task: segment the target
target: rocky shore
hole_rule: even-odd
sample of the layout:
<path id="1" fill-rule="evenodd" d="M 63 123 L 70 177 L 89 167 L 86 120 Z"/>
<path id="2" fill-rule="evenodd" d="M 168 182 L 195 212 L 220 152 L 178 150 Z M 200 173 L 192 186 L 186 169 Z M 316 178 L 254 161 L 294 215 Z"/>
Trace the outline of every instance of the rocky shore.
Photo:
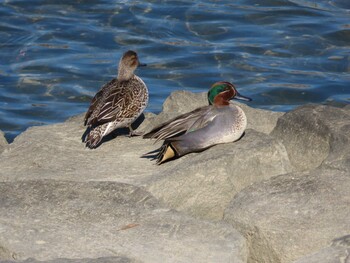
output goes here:
<path id="1" fill-rule="evenodd" d="M 243 138 L 237 142 L 215 146 L 203 152 L 190 154 L 159 166 L 152 160 L 140 156 L 157 148 L 161 143 L 139 137 L 128 138 L 122 130 L 110 137 L 96 150 L 88 150 L 80 140 L 84 131 L 82 115 L 74 117 L 63 123 L 29 128 L 9 145 L 0 133 L 0 262 L 102 263 L 108 262 L 232 262 L 313 263 L 350 262 L 350 105 L 342 108 L 320 105 L 305 105 L 285 114 L 257 109 L 240 104 L 248 117 L 248 127 Z M 162 112 L 158 115 L 146 113 L 137 131 L 148 131 L 151 127 L 177 115 L 207 104 L 205 93 L 194 93 L 179 91 L 172 94 L 164 103 Z"/>

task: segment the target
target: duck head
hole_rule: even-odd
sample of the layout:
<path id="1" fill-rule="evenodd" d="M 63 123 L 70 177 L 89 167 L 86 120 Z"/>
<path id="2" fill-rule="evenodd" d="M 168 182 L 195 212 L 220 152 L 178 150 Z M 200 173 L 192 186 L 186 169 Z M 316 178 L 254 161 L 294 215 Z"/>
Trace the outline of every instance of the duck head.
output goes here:
<path id="1" fill-rule="evenodd" d="M 126 52 L 125 52 L 120 60 L 118 70 L 118 80 L 121 81 L 129 80 L 133 75 L 137 67 L 146 66 L 146 64 L 143 64 L 139 61 L 137 53 L 134 51 L 130 50 Z"/>
<path id="2" fill-rule="evenodd" d="M 249 101 L 253 100 L 249 98 L 244 96 L 240 95 L 233 84 L 229 82 L 219 81 L 221 82 L 218 82 L 214 83 L 208 92 L 208 101 L 210 105 L 214 105 L 219 106 L 229 105 L 229 100 L 234 99 L 242 100 L 247 101 Z"/>

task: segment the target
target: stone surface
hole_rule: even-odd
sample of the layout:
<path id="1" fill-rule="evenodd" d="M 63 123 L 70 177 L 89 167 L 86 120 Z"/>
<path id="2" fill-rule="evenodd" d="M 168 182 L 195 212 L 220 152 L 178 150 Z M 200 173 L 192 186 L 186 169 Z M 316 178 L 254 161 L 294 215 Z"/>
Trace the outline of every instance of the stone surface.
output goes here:
<path id="1" fill-rule="evenodd" d="M 277 124 L 271 135 L 282 140 L 288 152 L 291 163 L 299 170 L 308 170 L 316 168 L 323 163 L 332 167 L 340 168 L 339 161 L 344 164 L 344 160 L 350 164 L 350 108 L 338 108 L 320 105 L 306 105 L 288 113 L 279 119 Z"/>
<path id="2" fill-rule="evenodd" d="M 145 262 L 245 262 L 245 241 L 234 229 L 223 223 L 215 223 L 198 220 L 178 213 L 160 205 L 158 201 L 148 192 L 141 188 L 127 184 L 112 182 L 82 182 L 47 180 L 28 180 L 30 181 L 6 182 L 0 183 L 0 196 L 1 204 L 0 211 L 1 233 L 0 242 L 1 246 L 12 252 L 12 258 L 23 259 L 30 257 L 40 260 L 49 260 L 59 258 L 92 258 L 117 256 L 123 258 Z"/>
<path id="3" fill-rule="evenodd" d="M 0 130 L 0 153 L 4 151 L 8 146 L 8 143 L 5 137 L 3 132 Z"/>
<path id="4" fill-rule="evenodd" d="M 295 263 L 350 263 L 350 235 L 346 235 L 348 236 L 341 237 L 334 240 L 333 241 L 331 246 L 324 248 L 314 253 L 292 262 Z"/>
<path id="5" fill-rule="evenodd" d="M 89 150 L 81 143 L 83 115 L 75 116 L 63 123 L 39 127 L 32 127 L 17 137 L 13 143 L 0 145 L 0 260 L 34 262 L 176 262 L 264 262 L 281 263 L 298 260 L 302 263 L 323 258 L 331 260 L 346 259 L 347 247 L 337 245 L 328 246 L 333 240 L 350 234 L 350 193 L 349 106 L 341 109 L 327 106 L 307 105 L 286 114 L 250 108 L 248 104 L 238 104 L 245 110 L 248 120 L 248 128 L 244 136 L 238 142 L 215 146 L 200 153 L 193 153 L 158 166 L 151 159 L 140 156 L 158 148 L 162 142 L 154 144 L 152 140 L 125 136 L 129 131 L 120 130 L 107 138 L 97 150 Z M 139 131 L 147 131 L 162 122 L 181 114 L 207 104 L 206 93 L 192 93 L 183 91 L 173 93 L 165 102 L 161 113 L 157 115 L 145 113 L 134 127 Z"/>
<path id="6" fill-rule="evenodd" d="M 0 178 L 2 181 L 11 180 L 21 180 L 46 179 L 84 181 L 94 180 L 103 181 L 117 181 L 127 183 L 131 183 L 142 184 L 142 180 L 153 174 L 159 167 L 153 165 L 146 159 L 139 157 L 143 154 L 154 149 L 155 145 L 148 143 L 140 137 L 134 137 L 130 138 L 124 135 L 120 135 L 116 138 L 105 142 L 97 150 L 91 150 L 85 147 L 81 141 L 81 137 L 85 129 L 82 125 L 82 118 L 78 117 L 66 122 L 52 125 L 30 128 L 15 139 L 14 143 L 10 144 L 7 150 L 1 155 L 0 162 Z"/>
<path id="7" fill-rule="evenodd" d="M 230 223 L 242 233 L 247 238 L 250 254 L 248 262 L 290 262 L 327 246 L 335 238 L 350 233 L 350 196 L 349 192 L 350 186 L 350 174 L 344 171 L 319 169 L 309 172 L 281 175 L 253 185 L 241 191 L 235 198 L 225 212 L 225 221 Z"/>
<path id="8" fill-rule="evenodd" d="M 236 193 L 248 185 L 264 179 L 291 171 L 291 167 L 284 147 L 281 143 L 264 133 L 249 129 L 243 139 L 235 143 L 215 146 L 208 150 L 201 153 L 191 154 L 177 160 L 158 166 L 147 158 L 139 158 L 143 154 L 149 152 L 159 147 L 160 143 L 154 145 L 152 140 L 145 140 L 140 137 L 128 138 L 124 134 L 104 143 L 96 150 L 90 150 L 84 147 L 80 139 L 84 131 L 82 115 L 70 119 L 66 122 L 42 127 L 32 127 L 15 139 L 15 141 L 3 155 L 0 161 L 2 180 L 12 180 L 45 179 L 82 181 L 92 180 L 96 181 L 117 181 L 146 187 L 153 194 L 172 208 L 183 211 L 200 218 L 220 220 L 226 206 Z M 165 101 L 164 110 L 160 117 L 149 114 L 140 127 L 141 131 L 147 124 L 152 126 L 161 118 L 172 115 L 171 108 L 183 113 L 198 107 L 204 101 L 205 93 L 197 94 L 185 92 L 175 92 Z M 221 162 L 220 173 L 215 167 Z M 193 104 L 181 98 L 190 98 Z M 259 110 L 250 109 L 251 112 L 259 112 Z M 265 117 L 275 123 L 273 118 Z M 270 112 L 268 116 L 277 114 Z M 165 192 L 164 189 L 173 189 Z"/>
<path id="9" fill-rule="evenodd" d="M 240 191 L 251 184 L 280 174 L 290 172 L 292 168 L 289 162 L 287 154 L 283 145 L 268 135 L 252 130 L 247 130 L 245 136 L 238 142 L 215 146 L 203 152 L 199 153 L 190 154 L 181 158 L 168 163 L 163 164 L 164 169 L 159 173 L 148 183 L 147 188 L 151 193 L 171 207 L 198 217 L 215 220 L 222 219 L 224 210 L 233 197 Z M 164 189 L 170 189 L 165 192 Z"/>
<path id="10" fill-rule="evenodd" d="M 62 258 L 58 259 L 41 261 L 31 258 L 21 261 L 7 260 L 1 261 L 0 259 L 0 263 L 141 263 L 141 261 L 130 259 L 126 257 L 102 257 L 98 258 L 92 258 L 74 259 Z"/>
<path id="11" fill-rule="evenodd" d="M 295 263 L 349 263 L 350 261 L 350 249 L 348 249 L 341 247 L 336 247 L 330 246 L 332 247 L 328 247 L 321 250 L 316 253 L 306 256 L 298 260 L 292 262 Z"/>

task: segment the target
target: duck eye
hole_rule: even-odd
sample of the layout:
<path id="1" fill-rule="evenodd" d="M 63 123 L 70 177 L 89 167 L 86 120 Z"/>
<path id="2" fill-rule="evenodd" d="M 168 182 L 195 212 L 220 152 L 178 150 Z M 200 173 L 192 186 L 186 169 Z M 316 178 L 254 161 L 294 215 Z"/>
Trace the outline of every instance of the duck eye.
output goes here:
<path id="1" fill-rule="evenodd" d="M 227 85 L 225 85 L 221 87 L 220 92 L 224 92 L 230 89 L 229 88 Z"/>

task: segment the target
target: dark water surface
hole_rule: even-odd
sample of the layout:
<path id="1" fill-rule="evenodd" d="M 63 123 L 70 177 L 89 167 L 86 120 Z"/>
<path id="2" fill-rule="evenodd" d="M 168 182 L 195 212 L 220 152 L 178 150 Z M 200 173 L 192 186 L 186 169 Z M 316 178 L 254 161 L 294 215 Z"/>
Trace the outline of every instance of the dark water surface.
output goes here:
<path id="1" fill-rule="evenodd" d="M 310 102 L 343 106 L 350 103 L 350 0 L 323 1 L 279 0 L 197 1 L 142 1 L 82 0 L 78 1 L 30 0 L 1 0 L 0 7 L 0 129 L 6 133 L 6 138 L 10 141 L 29 126 L 60 122 L 71 116 L 86 111 L 91 98 L 103 84 L 115 76 L 118 61 L 122 53 L 129 49 L 137 51 L 142 62 L 147 63 L 149 67 L 139 69 L 137 74 L 144 79 L 150 90 L 150 103 L 146 111 L 159 112 L 165 98 L 173 91 L 183 89 L 198 92 L 207 91 L 212 83 L 221 80 L 234 82 L 242 94 L 249 96 L 255 100 L 249 104 L 257 108 L 285 111 Z"/>

